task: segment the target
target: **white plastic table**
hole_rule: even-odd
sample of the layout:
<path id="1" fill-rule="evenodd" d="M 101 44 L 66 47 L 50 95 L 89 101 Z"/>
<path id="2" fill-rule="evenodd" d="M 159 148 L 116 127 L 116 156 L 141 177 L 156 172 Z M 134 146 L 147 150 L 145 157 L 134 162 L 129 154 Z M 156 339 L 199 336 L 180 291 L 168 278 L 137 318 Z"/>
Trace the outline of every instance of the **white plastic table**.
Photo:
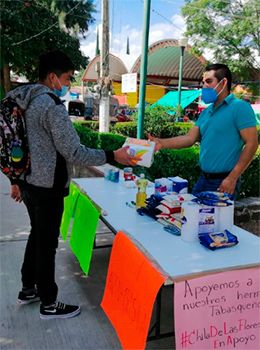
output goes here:
<path id="1" fill-rule="evenodd" d="M 164 273 L 173 282 L 204 275 L 228 270 L 255 267 L 260 265 L 260 239 L 255 235 L 236 226 L 231 230 L 238 238 L 239 244 L 230 248 L 222 249 L 214 251 L 208 250 L 197 242 L 186 242 L 182 240 L 180 236 L 175 236 L 165 231 L 162 225 L 147 216 L 140 216 L 135 209 L 126 205 L 127 202 L 135 201 L 136 189 L 129 189 L 125 187 L 123 182 L 118 183 L 114 183 L 103 178 L 81 178 L 72 180 L 80 189 L 84 193 L 106 213 L 105 220 L 116 232 L 121 230 L 131 235 L 138 244 L 149 256 L 149 257 Z M 148 196 L 153 192 L 153 188 L 148 188 Z"/>

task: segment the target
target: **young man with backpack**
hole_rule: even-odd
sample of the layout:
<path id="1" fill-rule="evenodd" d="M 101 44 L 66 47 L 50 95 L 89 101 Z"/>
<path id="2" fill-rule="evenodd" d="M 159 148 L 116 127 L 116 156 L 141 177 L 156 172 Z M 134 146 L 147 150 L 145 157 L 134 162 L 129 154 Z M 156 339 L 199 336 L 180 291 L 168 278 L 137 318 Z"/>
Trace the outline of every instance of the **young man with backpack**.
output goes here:
<path id="1" fill-rule="evenodd" d="M 127 153 L 127 148 L 123 148 L 109 152 L 87 148 L 80 144 L 80 139 L 73 127 L 66 110 L 59 97 L 64 96 L 68 90 L 74 71 L 73 65 L 69 58 L 62 52 L 56 51 L 44 54 L 40 57 L 39 66 L 39 84 L 21 86 L 10 92 L 7 96 L 12 98 L 24 111 L 30 157 L 30 169 L 26 174 L 22 184 L 13 183 L 11 196 L 18 201 L 23 200 L 27 208 L 30 217 L 31 229 L 26 248 L 22 268 L 22 288 L 18 296 L 18 303 L 25 304 L 40 300 L 40 315 L 41 319 L 66 318 L 75 316 L 80 313 L 80 307 L 75 305 L 67 305 L 57 301 L 58 288 L 55 279 L 55 256 L 58 243 L 59 230 L 63 211 L 63 198 L 68 195 L 70 176 L 73 163 L 80 166 L 99 165 L 115 160 L 120 163 L 133 166 L 132 160 L 136 160 Z"/>

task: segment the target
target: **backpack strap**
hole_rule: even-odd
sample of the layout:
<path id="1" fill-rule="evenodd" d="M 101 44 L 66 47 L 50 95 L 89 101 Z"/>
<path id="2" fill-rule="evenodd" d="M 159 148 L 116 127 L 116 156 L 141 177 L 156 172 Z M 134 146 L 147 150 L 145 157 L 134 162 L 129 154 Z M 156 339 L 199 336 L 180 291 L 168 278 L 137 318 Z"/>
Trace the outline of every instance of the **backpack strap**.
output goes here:
<path id="1" fill-rule="evenodd" d="M 56 105 L 60 105 L 63 104 L 59 97 L 54 94 L 55 93 L 47 92 L 48 95 L 53 99 L 56 104 Z"/>

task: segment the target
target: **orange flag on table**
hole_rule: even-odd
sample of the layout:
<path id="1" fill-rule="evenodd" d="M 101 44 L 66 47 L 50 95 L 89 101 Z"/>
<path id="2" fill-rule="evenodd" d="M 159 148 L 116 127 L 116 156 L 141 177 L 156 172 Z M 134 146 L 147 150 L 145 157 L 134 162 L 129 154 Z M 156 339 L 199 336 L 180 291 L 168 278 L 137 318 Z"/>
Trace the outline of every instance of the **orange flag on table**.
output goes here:
<path id="1" fill-rule="evenodd" d="M 157 293 L 164 282 L 166 278 L 152 265 L 150 261 L 134 244 L 123 232 L 118 232 L 115 238 L 110 259 L 105 291 L 101 305 L 107 316 L 113 325 L 124 349 L 144 349 L 145 346 L 154 303 Z"/>

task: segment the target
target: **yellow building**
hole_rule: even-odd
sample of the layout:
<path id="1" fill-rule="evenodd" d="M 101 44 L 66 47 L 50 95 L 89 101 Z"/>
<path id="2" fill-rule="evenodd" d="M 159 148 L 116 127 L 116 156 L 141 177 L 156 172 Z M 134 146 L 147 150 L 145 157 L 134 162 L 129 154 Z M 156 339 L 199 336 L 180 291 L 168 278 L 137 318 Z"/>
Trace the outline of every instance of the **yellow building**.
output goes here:
<path id="1" fill-rule="evenodd" d="M 173 87 L 178 85 L 180 50 L 177 40 L 169 39 L 156 42 L 149 47 L 148 56 L 146 95 L 146 102 L 153 104 L 168 92 L 169 87 Z M 133 93 L 121 93 L 121 75 L 128 73 L 127 69 L 122 60 L 111 54 L 109 56 L 109 65 L 110 77 L 112 81 L 113 93 L 119 96 L 127 95 L 127 103 L 130 107 L 134 107 L 138 104 L 139 94 L 140 69 L 141 61 L 141 56 L 136 60 L 130 72 L 133 73 L 137 73 L 137 82 L 138 80 L 137 92 Z M 187 87 L 197 85 L 201 82 L 203 72 L 206 61 L 202 56 L 198 57 L 191 53 L 191 48 L 189 45 L 184 53 L 182 86 Z M 96 56 L 89 64 L 84 73 L 82 78 L 83 84 L 90 82 L 97 82 L 98 78 L 100 62 L 100 56 Z"/>

